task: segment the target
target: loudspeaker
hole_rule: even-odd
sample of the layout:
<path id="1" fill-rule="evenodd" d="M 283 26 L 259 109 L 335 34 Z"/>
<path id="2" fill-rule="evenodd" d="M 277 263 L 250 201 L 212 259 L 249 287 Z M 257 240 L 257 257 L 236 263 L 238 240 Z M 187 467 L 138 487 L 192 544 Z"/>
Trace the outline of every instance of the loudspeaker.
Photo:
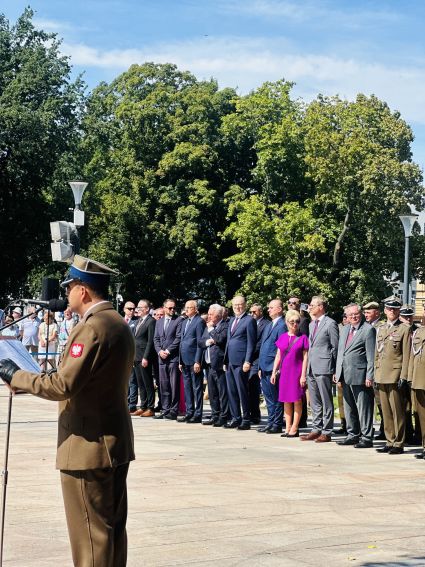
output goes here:
<path id="1" fill-rule="evenodd" d="M 59 298 L 59 280 L 52 278 L 44 277 L 42 281 L 42 295 L 41 299 L 44 301 L 48 301 L 51 299 L 55 299 Z"/>

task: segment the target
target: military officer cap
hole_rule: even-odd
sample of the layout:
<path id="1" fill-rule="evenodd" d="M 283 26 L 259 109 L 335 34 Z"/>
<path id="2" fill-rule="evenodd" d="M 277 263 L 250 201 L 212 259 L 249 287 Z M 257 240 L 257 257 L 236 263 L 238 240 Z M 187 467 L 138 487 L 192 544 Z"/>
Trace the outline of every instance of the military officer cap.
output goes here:
<path id="1" fill-rule="evenodd" d="M 79 255 L 75 255 L 73 263 L 71 266 L 66 278 L 61 284 L 62 287 L 67 287 L 72 281 L 79 281 L 97 288 L 107 289 L 111 275 L 118 273 L 104 264 Z"/>
<path id="2" fill-rule="evenodd" d="M 400 309 L 402 306 L 400 299 L 396 296 L 393 295 L 383 300 L 384 306 L 387 308 Z"/>
<path id="3" fill-rule="evenodd" d="M 414 315 L 414 311 L 411 305 L 404 304 L 401 309 L 400 311 L 400 315 L 405 316 L 412 316 Z"/>
<path id="4" fill-rule="evenodd" d="M 370 301 L 372 302 L 369 302 L 363 306 L 363 309 L 379 309 L 379 303 L 374 301 Z"/>

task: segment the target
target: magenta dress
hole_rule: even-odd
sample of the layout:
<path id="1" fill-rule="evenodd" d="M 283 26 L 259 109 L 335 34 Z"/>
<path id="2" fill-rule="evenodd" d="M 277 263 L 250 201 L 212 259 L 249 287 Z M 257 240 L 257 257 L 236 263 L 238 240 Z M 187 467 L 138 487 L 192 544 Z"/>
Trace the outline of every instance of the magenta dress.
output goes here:
<path id="1" fill-rule="evenodd" d="M 303 351 L 309 349 L 309 340 L 305 335 L 301 335 L 295 343 L 296 336 L 289 336 L 287 332 L 279 336 L 275 344 L 280 349 L 281 359 L 278 400 L 281 402 L 295 402 L 301 399 L 304 393 L 304 389 L 300 385 L 301 371 L 302 373 Z M 289 345 L 289 341 L 294 344 L 284 357 L 284 354 Z"/>

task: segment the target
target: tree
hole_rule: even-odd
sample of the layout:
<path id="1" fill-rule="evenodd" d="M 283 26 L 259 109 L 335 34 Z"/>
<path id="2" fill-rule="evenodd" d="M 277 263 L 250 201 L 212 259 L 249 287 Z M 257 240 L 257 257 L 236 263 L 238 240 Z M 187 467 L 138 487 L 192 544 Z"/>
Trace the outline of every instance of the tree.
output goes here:
<path id="1" fill-rule="evenodd" d="M 55 34 L 48 34 L 35 28 L 32 22 L 33 12 L 27 8 L 12 28 L 4 16 L 0 14 L 0 152 L 3 156 L 0 163 L 0 209 L 3 213 L 0 228 L 2 275 L 0 282 L 0 297 L 4 300 L 6 294 L 18 295 L 22 293 L 31 269 L 39 270 L 50 257 L 49 240 L 49 224 L 56 197 L 52 191 L 52 184 L 61 162 L 76 142 L 78 122 L 82 99 L 82 82 L 70 82 L 70 68 L 67 58 L 59 55 L 59 42 Z"/>
<path id="2" fill-rule="evenodd" d="M 222 116 L 233 110 L 234 91 L 227 89 L 219 91 L 215 81 L 198 82 L 191 74 L 178 71 L 175 66 L 147 63 L 141 66 L 134 65 L 109 85 L 103 84 L 94 90 L 88 102 L 83 128 L 82 152 L 85 157 L 85 178 L 90 181 L 89 229 L 90 251 L 98 258 L 116 267 L 121 272 L 126 294 L 143 294 L 157 302 L 171 294 L 182 300 L 188 295 L 219 299 L 227 292 L 218 233 L 225 228 L 225 212 L 223 194 L 227 187 L 226 172 L 222 167 L 223 151 L 220 130 Z"/>

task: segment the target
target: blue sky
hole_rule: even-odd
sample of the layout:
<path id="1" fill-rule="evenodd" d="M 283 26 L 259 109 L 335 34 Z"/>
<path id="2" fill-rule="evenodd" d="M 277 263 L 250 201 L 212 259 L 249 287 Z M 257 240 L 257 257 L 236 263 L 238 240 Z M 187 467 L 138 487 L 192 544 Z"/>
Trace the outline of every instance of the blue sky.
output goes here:
<path id="1" fill-rule="evenodd" d="M 101 80 L 110 81 L 132 64 L 147 61 L 176 63 L 181 69 L 192 71 L 198 78 L 217 78 L 221 87 L 237 87 L 241 94 L 247 93 L 265 81 L 283 78 L 295 82 L 294 95 L 309 101 L 319 93 L 353 99 L 358 92 L 375 95 L 384 100 L 412 126 L 416 138 L 413 147 L 414 160 L 424 169 L 425 165 L 425 45 L 423 26 L 425 19 L 425 0 L 415 0 L 155 0 L 34 0 L 29 5 L 36 11 L 36 24 L 48 31 L 56 31 L 63 40 L 62 51 L 70 56 L 76 72 L 84 71 L 84 78 L 91 89 Z M 28 3 L 18 0 L 1 0 L 0 10 L 13 23 Z"/>

